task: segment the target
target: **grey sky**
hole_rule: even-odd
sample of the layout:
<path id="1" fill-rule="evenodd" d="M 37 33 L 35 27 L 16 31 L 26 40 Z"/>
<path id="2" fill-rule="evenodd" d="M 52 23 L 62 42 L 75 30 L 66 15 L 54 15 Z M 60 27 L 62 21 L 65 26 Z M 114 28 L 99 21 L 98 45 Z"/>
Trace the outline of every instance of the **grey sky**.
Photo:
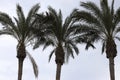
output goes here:
<path id="1" fill-rule="evenodd" d="M 89 51 L 84 51 L 84 45 L 78 45 L 80 50 L 80 52 L 79 56 L 76 56 L 75 59 L 70 58 L 69 63 L 66 63 L 63 67 L 62 69 L 61 80 L 110 80 L 109 77 L 109 64 L 107 59 L 106 58 L 105 54 L 101 55 L 101 45 L 102 44 L 98 43 L 94 45 L 98 46 L 96 47 L 98 48 L 94 50 L 92 49 L 87 50 Z M 26 15 L 28 11 L 34 4 L 39 3 L 40 3 L 41 7 L 39 11 L 40 12 L 47 10 L 48 4 L 57 10 L 61 9 L 64 17 L 66 17 L 73 9 L 74 8 L 80 8 L 79 5 L 80 1 L 88 1 L 86 0 L 2 0 L 0 4 L 0 11 L 8 13 L 11 17 L 16 16 L 16 4 L 19 3 L 22 7 Z M 0 80 L 17 80 L 17 67 L 18 65 L 16 55 L 16 47 L 17 43 L 15 39 L 9 36 L 0 36 Z M 52 48 L 48 48 L 43 52 L 40 48 L 34 51 L 33 52 L 32 47 L 28 47 L 27 50 L 32 54 L 36 61 L 39 67 L 39 78 L 37 79 L 35 79 L 32 68 L 31 64 L 28 58 L 25 59 L 24 65 L 23 80 L 55 80 L 56 66 L 54 60 L 54 55 L 50 63 L 48 63 L 48 59 L 49 53 Z M 120 53 L 119 55 L 120 42 L 116 41 L 116 42 L 118 46 L 118 55 L 115 59 L 115 66 L 116 76 L 116 80 L 120 80 L 120 75 L 119 77 L 120 71 Z M 115 0 L 115 6 L 119 6 L 117 5 L 120 4 L 120 2 L 119 0 Z M 88 0 L 95 2 L 97 5 L 99 2 L 99 0 Z M 112 0 L 108 0 L 110 1 Z"/>

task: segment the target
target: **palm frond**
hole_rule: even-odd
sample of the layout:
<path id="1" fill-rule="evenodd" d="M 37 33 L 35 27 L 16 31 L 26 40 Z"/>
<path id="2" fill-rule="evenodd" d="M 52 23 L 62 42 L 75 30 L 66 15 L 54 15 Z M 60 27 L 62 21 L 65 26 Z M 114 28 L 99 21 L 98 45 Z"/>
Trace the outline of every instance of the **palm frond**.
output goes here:
<path id="1" fill-rule="evenodd" d="M 85 11 L 78 11 L 75 15 L 74 13 L 74 18 L 75 16 L 77 21 L 78 20 L 79 22 L 79 20 L 84 23 L 91 24 L 93 24 L 99 27 L 101 24 L 99 19 L 94 16 L 92 16 L 94 15 L 89 12 Z"/>
<path id="2" fill-rule="evenodd" d="M 0 13 L 0 21 L 2 25 L 6 25 L 6 28 L 7 27 L 15 26 L 14 25 L 14 23 L 11 18 L 10 18 L 8 14 L 1 12 Z M 7 26 L 7 25 L 11 25 L 9 26 Z"/>
<path id="3" fill-rule="evenodd" d="M 71 25 L 66 31 L 63 36 L 64 39 L 69 39 L 75 36 L 76 35 L 76 31 L 79 27 L 79 25 Z"/>
<path id="4" fill-rule="evenodd" d="M 97 29 L 95 25 L 93 25 L 81 24 L 76 24 L 78 25 L 73 25 L 77 27 L 75 33 L 73 34 L 78 34 L 82 33 L 80 34 L 84 33 L 93 32 L 93 31 L 97 32 L 97 30 L 100 35 L 100 32 L 98 27 Z M 101 31 L 102 31 L 102 30 L 101 29 Z"/>
<path id="5" fill-rule="evenodd" d="M 115 21 L 115 26 L 117 26 L 119 24 L 120 20 L 120 7 L 119 7 L 116 12 L 114 17 Z"/>
<path id="6" fill-rule="evenodd" d="M 67 17 L 66 17 L 64 22 L 62 31 L 62 35 L 64 38 L 71 34 L 75 31 L 76 27 L 75 26 L 73 27 L 74 22 L 73 17 L 74 14 L 76 10 L 72 10 L 74 11 Z"/>
<path id="7" fill-rule="evenodd" d="M 56 49 L 52 50 L 52 51 L 49 56 L 49 63 L 51 59 L 53 54 L 54 53 Z"/>
<path id="8" fill-rule="evenodd" d="M 81 4 L 80 5 L 85 8 L 85 9 L 89 11 L 95 16 L 99 19 L 103 18 L 102 17 L 102 14 L 100 9 L 95 3 L 91 2 L 88 2 L 84 3 L 86 2 L 81 2 Z"/>
<path id="9" fill-rule="evenodd" d="M 120 41 L 120 37 L 115 37 L 116 39 Z"/>
<path id="10" fill-rule="evenodd" d="M 71 55 L 73 59 L 74 57 L 73 52 L 75 51 L 72 50 L 72 46 L 68 43 L 70 42 L 66 43 L 65 43 L 64 47 L 67 53 L 66 54 L 68 55 L 67 58 Z"/>
<path id="11" fill-rule="evenodd" d="M 38 67 L 35 60 L 34 59 L 30 54 L 29 52 L 26 52 L 28 56 L 28 57 L 30 60 L 32 64 L 34 72 L 35 77 L 38 77 L 39 72 Z"/>
<path id="12" fill-rule="evenodd" d="M 53 47 L 54 43 L 53 40 L 50 39 L 46 41 L 44 45 L 43 50 L 47 48 L 48 46 L 52 45 Z"/>
<path id="13" fill-rule="evenodd" d="M 46 39 L 42 37 L 40 38 L 36 38 L 35 41 L 33 48 L 34 49 L 38 48 L 39 46 L 45 44 L 46 40 Z"/>
<path id="14" fill-rule="evenodd" d="M 58 26 L 62 26 L 63 18 L 61 10 L 60 9 L 58 15 L 59 23 L 60 25 Z"/>
<path id="15" fill-rule="evenodd" d="M 35 16 L 36 15 L 40 7 L 38 2 L 37 4 L 32 7 L 29 12 L 27 17 L 26 21 L 28 24 L 32 22 L 31 21 L 34 15 Z"/>
<path id="16" fill-rule="evenodd" d="M 11 30 L 5 29 L 4 30 L 0 30 L 0 35 L 6 34 L 4 35 L 10 35 L 14 37 L 15 39 L 16 35 L 15 37 L 13 33 Z"/>
<path id="17" fill-rule="evenodd" d="M 4 26 L 3 29 L 4 30 L 5 29 L 5 33 L 3 34 L 7 33 L 6 31 L 10 31 L 8 33 L 13 33 L 10 35 L 13 35 L 15 39 L 16 37 L 17 41 L 19 38 L 19 34 L 18 36 L 19 32 L 17 28 L 12 20 L 9 16 L 8 14 L 1 12 L 0 13 L 0 21 L 3 26 Z"/>
<path id="18" fill-rule="evenodd" d="M 79 50 L 76 44 L 74 44 L 71 40 L 70 44 L 74 50 L 77 55 L 79 54 Z"/>
<path id="19" fill-rule="evenodd" d="M 102 47 L 102 54 L 103 54 L 105 50 L 106 44 L 107 43 L 103 42 Z"/>
<path id="20" fill-rule="evenodd" d="M 16 8 L 17 7 L 16 11 L 17 13 L 17 17 L 19 17 L 15 19 L 16 21 L 16 25 L 18 29 L 21 36 L 20 35 L 20 39 L 24 41 L 26 36 L 26 34 L 28 27 L 26 23 L 26 19 L 21 6 L 18 4 L 17 4 Z"/>
<path id="21" fill-rule="evenodd" d="M 93 47 L 91 48 L 95 49 L 95 47 L 92 43 L 88 42 L 86 45 L 85 49 L 88 50 L 89 47 Z"/>
<path id="22" fill-rule="evenodd" d="M 73 51 L 71 46 L 67 44 L 65 45 L 66 55 L 65 53 L 66 59 L 65 57 L 66 61 L 67 63 L 68 61 L 70 56 L 74 59 Z"/>
<path id="23" fill-rule="evenodd" d="M 108 1 L 106 0 L 101 0 L 100 3 L 101 8 L 102 12 L 102 14 L 109 13 L 110 13 L 110 9 L 108 5 Z"/>
<path id="24" fill-rule="evenodd" d="M 51 28 L 53 32 L 56 36 L 58 40 L 61 40 L 61 36 L 62 32 L 61 33 L 62 30 L 62 26 L 61 28 L 62 24 L 61 23 L 63 22 L 60 22 L 62 18 L 62 17 L 61 12 L 58 13 L 55 11 L 56 10 L 51 7 L 47 8 L 49 9 L 49 14 L 50 12 L 51 17 L 53 17 L 52 26 Z M 60 16 L 61 18 L 59 18 Z"/>
<path id="25" fill-rule="evenodd" d="M 102 11 L 101 11 L 103 16 L 102 21 L 105 27 L 108 34 L 112 34 L 114 30 L 115 26 L 112 25 L 114 24 L 112 24 L 114 20 L 113 19 L 113 15 L 111 13 L 110 6 L 109 8 L 108 1 L 106 0 L 102 0 L 101 3 L 101 7 Z"/>
<path id="26" fill-rule="evenodd" d="M 111 15 L 114 15 L 114 0 L 112 0 L 111 9 Z"/>
<path id="27" fill-rule="evenodd" d="M 25 24 L 25 17 L 22 9 L 20 5 L 18 3 L 17 6 L 17 11 L 16 9 L 17 12 L 18 20 L 20 24 Z M 22 27 L 22 26 L 21 25 L 21 27 Z"/>

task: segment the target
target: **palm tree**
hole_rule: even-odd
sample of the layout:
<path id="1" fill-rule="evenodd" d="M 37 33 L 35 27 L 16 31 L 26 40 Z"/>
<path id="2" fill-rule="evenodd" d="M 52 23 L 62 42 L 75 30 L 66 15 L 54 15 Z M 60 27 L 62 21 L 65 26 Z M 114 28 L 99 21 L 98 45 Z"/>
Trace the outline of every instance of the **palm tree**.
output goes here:
<path id="1" fill-rule="evenodd" d="M 115 40 L 116 39 L 120 40 L 120 39 L 117 34 L 120 30 L 119 21 L 120 23 L 120 6 L 115 12 L 114 7 L 114 0 L 112 0 L 112 2 L 111 6 L 108 5 L 108 1 L 106 0 L 100 0 L 100 7 L 98 7 L 95 3 L 91 2 L 81 2 L 81 6 L 85 9 L 83 10 L 77 10 L 75 14 L 74 15 L 75 20 L 76 18 L 76 23 L 78 20 L 80 27 L 78 28 L 83 29 L 83 33 L 88 37 L 89 37 L 89 41 L 91 38 L 91 43 L 98 41 L 101 41 L 102 43 L 102 53 L 105 52 L 106 52 L 106 56 L 109 60 L 110 77 L 111 80 L 115 80 L 114 62 L 114 60 L 115 56 L 116 58 L 117 52 Z M 77 33 L 79 33 L 80 30 L 78 29 Z"/>
<path id="2" fill-rule="evenodd" d="M 49 62 L 53 54 L 55 54 L 55 61 L 57 66 L 56 73 L 56 80 L 60 80 L 61 70 L 63 64 L 68 61 L 70 56 L 72 56 L 73 59 L 74 57 L 74 53 L 73 55 L 74 51 L 78 56 L 79 52 L 79 51 L 76 44 L 77 44 L 78 41 L 81 42 L 83 41 L 83 38 L 77 35 L 75 35 L 75 31 L 76 27 L 78 27 L 77 25 L 73 25 L 74 21 L 73 19 L 72 21 L 72 17 L 73 13 L 72 13 L 66 18 L 64 22 L 63 22 L 61 10 L 60 9 L 58 13 L 57 14 L 56 10 L 50 7 L 48 8 L 49 12 L 46 12 L 46 17 L 42 18 L 44 17 L 41 18 L 41 14 L 39 15 L 38 13 L 37 17 L 38 15 L 37 19 L 38 17 L 38 22 L 36 22 L 37 25 L 34 30 L 38 30 L 36 31 L 34 31 L 36 36 L 36 43 L 34 47 L 34 48 L 38 48 L 40 44 L 44 45 L 44 46 L 43 50 L 44 49 L 49 46 L 52 45 L 54 49 L 52 50 L 50 55 L 49 56 Z M 41 24 L 42 22 L 42 26 Z M 41 20 L 42 19 L 44 20 Z"/>
<path id="3" fill-rule="evenodd" d="M 12 36 L 13 37 L 18 41 L 17 47 L 17 51 L 18 65 L 19 63 L 18 68 L 18 80 L 22 80 L 22 76 L 23 62 L 26 57 L 26 53 L 27 54 L 33 65 L 35 77 L 36 76 L 37 78 L 38 74 L 38 68 L 32 56 L 27 52 L 26 47 L 29 42 L 33 39 L 33 34 L 31 32 L 31 28 L 34 23 L 35 18 L 34 20 L 33 15 L 36 14 L 39 8 L 39 4 L 34 5 L 29 12 L 27 17 L 25 18 L 23 11 L 20 5 L 18 3 L 17 8 L 17 16 L 19 17 L 15 18 L 17 17 L 14 17 L 14 21 L 12 21 L 12 17 L 11 19 L 7 13 L 0 12 L 0 21 L 3 26 L 4 26 L 2 30 L 0 30 L 0 35 L 4 35 L 3 34 Z"/>

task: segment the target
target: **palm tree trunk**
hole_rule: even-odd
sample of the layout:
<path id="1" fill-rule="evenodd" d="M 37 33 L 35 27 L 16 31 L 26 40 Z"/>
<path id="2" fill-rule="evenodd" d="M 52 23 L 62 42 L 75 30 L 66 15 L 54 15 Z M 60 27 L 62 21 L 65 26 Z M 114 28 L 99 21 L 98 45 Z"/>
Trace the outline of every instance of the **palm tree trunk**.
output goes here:
<path id="1" fill-rule="evenodd" d="M 56 80 L 60 80 L 61 70 L 62 66 L 59 62 L 57 65 L 56 76 Z"/>
<path id="2" fill-rule="evenodd" d="M 109 63 L 110 75 L 111 80 L 115 80 L 115 76 L 114 65 L 114 58 L 110 57 L 109 59 Z"/>
<path id="3" fill-rule="evenodd" d="M 17 52 L 18 64 L 18 80 L 22 80 L 22 76 L 23 68 L 23 62 L 26 56 L 26 52 L 24 43 L 22 42 L 20 42 L 17 46 Z"/>
<path id="4" fill-rule="evenodd" d="M 24 60 L 19 58 L 18 61 L 18 80 L 22 80 L 22 74 L 23 66 L 23 62 Z"/>

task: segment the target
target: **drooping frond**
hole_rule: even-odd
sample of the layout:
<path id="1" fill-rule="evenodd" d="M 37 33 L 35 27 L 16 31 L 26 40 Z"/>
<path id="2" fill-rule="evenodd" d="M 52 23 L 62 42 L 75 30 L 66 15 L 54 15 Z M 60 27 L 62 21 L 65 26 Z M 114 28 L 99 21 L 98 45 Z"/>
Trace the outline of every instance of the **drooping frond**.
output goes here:
<path id="1" fill-rule="evenodd" d="M 0 12 L 0 21 L 2 25 L 4 26 L 3 29 L 1 30 L 1 34 L 9 34 L 11 35 L 18 40 L 19 39 L 19 35 L 18 34 L 19 34 L 19 32 L 15 24 L 14 23 L 11 18 L 10 18 L 8 14 L 2 12 Z M 4 30 L 2 31 L 2 30 Z M 7 32 L 8 31 L 8 33 Z M 2 33 L 3 32 L 3 33 Z"/>
<path id="2" fill-rule="evenodd" d="M 76 20 L 80 20 L 81 22 L 85 22 L 89 24 L 95 24 L 97 26 L 101 25 L 100 21 L 94 16 L 89 12 L 85 11 L 78 11 L 78 13 L 77 11 L 75 15 L 74 13 L 74 17 L 76 17 Z"/>
<path id="3" fill-rule="evenodd" d="M 38 73 L 39 73 L 38 67 L 35 60 L 34 59 L 30 54 L 29 52 L 26 52 L 28 56 L 28 57 L 30 60 L 32 64 L 34 72 L 35 77 L 38 77 Z"/>
<path id="4" fill-rule="evenodd" d="M 46 42 L 44 44 L 43 50 L 47 48 L 47 47 L 51 45 L 54 46 L 55 46 L 55 42 L 54 41 L 56 40 L 49 38 L 47 38 Z"/>
<path id="5" fill-rule="evenodd" d="M 53 54 L 55 53 L 56 49 L 53 49 L 50 54 L 49 57 L 49 63 L 51 59 Z"/>
<path id="6" fill-rule="evenodd" d="M 84 3 L 86 2 L 81 2 L 80 6 L 84 7 L 86 10 L 89 10 L 87 11 L 91 13 L 99 19 L 103 18 L 102 17 L 102 14 L 100 9 L 95 3 L 91 2 L 88 2 Z"/>
<path id="7" fill-rule="evenodd" d="M 70 55 L 73 59 L 74 58 L 74 54 L 73 56 L 74 51 L 73 51 L 71 46 L 69 44 L 65 44 L 65 52 L 66 50 L 65 58 L 66 62 L 68 62 Z"/>
<path id="8" fill-rule="evenodd" d="M 11 18 L 10 18 L 8 14 L 1 12 L 0 13 L 0 20 L 1 24 L 6 25 L 4 26 L 9 27 L 14 26 L 15 28 L 14 23 Z M 8 26 L 9 25 L 11 26 Z"/>
<path id="9" fill-rule="evenodd" d="M 106 45 L 105 41 L 103 41 L 102 46 L 102 55 L 103 53 L 104 51 L 105 53 L 105 49 Z"/>
<path id="10" fill-rule="evenodd" d="M 63 39 L 70 36 L 67 35 L 71 35 L 72 37 L 73 32 L 74 32 L 76 27 L 74 26 L 73 28 L 74 21 L 76 20 L 73 20 L 73 18 L 74 14 L 76 10 L 77 9 L 73 10 L 71 14 L 65 18 L 65 20 L 63 24 L 62 34 L 63 38 Z"/>
<path id="11" fill-rule="evenodd" d="M 119 7 L 116 12 L 114 16 L 115 21 L 114 22 L 115 26 L 117 26 L 119 24 L 120 20 L 120 7 Z"/>

